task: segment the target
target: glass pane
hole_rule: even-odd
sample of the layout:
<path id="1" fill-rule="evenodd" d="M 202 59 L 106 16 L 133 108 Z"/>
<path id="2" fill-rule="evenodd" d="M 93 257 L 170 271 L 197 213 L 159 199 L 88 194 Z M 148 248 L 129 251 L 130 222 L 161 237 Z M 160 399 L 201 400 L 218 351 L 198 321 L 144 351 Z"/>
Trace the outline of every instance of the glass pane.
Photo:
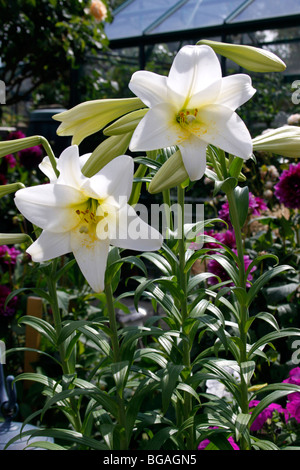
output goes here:
<path id="1" fill-rule="evenodd" d="M 230 23 L 246 21 L 257 20 L 274 17 L 278 17 L 296 14 L 300 14 L 300 0 L 272 0 L 271 5 L 270 4 L 270 0 L 255 0 L 232 20 L 231 19 Z"/>
<path id="2" fill-rule="evenodd" d="M 141 36 L 146 28 L 163 15 L 171 8 L 173 8 L 178 3 L 182 3 L 177 0 L 163 0 L 165 1 L 157 0 L 136 0 L 129 3 L 116 14 L 112 23 L 106 25 L 105 32 L 110 40 L 115 39 L 132 37 Z"/>
<path id="3" fill-rule="evenodd" d="M 184 30 L 199 28 L 209 26 L 221 25 L 228 16 L 238 7 L 243 3 L 242 0 L 190 0 L 179 8 L 163 22 L 147 31 L 148 34 L 152 34 Z"/>

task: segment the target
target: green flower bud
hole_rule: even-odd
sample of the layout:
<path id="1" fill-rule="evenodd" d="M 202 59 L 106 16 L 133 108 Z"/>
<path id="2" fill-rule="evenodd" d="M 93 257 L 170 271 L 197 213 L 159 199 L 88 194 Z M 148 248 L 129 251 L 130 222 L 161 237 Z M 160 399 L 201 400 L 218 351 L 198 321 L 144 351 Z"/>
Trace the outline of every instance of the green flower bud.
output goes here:
<path id="1" fill-rule="evenodd" d="M 252 140 L 253 144 L 253 151 L 265 151 L 291 158 L 299 158 L 300 154 L 300 127 L 296 126 L 291 126 L 287 125 L 279 128 L 270 130 L 256 137 Z"/>
<path id="2" fill-rule="evenodd" d="M 123 99 L 107 99 L 90 101 L 84 102 L 68 110 L 53 116 L 53 119 L 61 122 L 61 123 L 57 130 L 57 134 L 61 136 L 72 136 L 72 144 L 79 145 L 86 137 L 95 133 L 102 129 L 108 124 L 123 115 L 132 111 L 146 107 L 139 98 L 125 98 Z"/>
<path id="3" fill-rule="evenodd" d="M 217 53 L 233 61 L 245 69 L 255 72 L 281 72 L 286 69 L 286 65 L 280 58 L 270 51 L 264 49 L 246 45 L 242 45 L 225 43 L 208 40 L 200 40 L 197 45 L 205 44 L 209 46 Z"/>
<path id="4" fill-rule="evenodd" d="M 182 159 L 181 152 L 178 150 L 165 162 L 155 175 L 149 185 L 148 189 L 149 193 L 153 194 L 161 192 L 164 190 L 169 189 L 185 182 L 189 177 L 184 166 Z"/>
<path id="5" fill-rule="evenodd" d="M 127 150 L 132 136 L 132 132 L 120 135 L 115 135 L 111 136 L 106 139 L 94 150 L 89 158 L 82 168 L 82 172 L 86 177 L 90 177 L 94 175 L 104 167 L 108 163 L 116 157 L 124 154 Z"/>
<path id="6" fill-rule="evenodd" d="M 143 108 L 136 111 L 134 111 L 123 116 L 105 129 L 103 132 L 106 135 L 118 135 L 133 131 L 134 131 L 140 121 L 145 115 L 149 108 Z"/>

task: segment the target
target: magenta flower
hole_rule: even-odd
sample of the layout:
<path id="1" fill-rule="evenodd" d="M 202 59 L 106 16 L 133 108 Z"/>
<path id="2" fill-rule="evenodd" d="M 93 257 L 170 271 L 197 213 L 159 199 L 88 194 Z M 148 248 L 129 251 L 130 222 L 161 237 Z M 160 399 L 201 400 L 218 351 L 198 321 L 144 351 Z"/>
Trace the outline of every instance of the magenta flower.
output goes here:
<path id="1" fill-rule="evenodd" d="M 279 202 L 288 208 L 295 209 L 300 208 L 300 162 L 297 164 L 290 164 L 288 169 L 283 171 L 279 179 L 279 182 L 274 186 L 275 191 L 275 195 Z"/>
<path id="2" fill-rule="evenodd" d="M 15 313 L 16 312 L 17 298 L 16 296 L 13 297 L 6 307 L 5 306 L 5 302 L 8 296 L 11 292 L 11 291 L 8 287 L 4 285 L 0 285 L 0 317 L 12 317 Z"/>
<path id="3" fill-rule="evenodd" d="M 283 414 L 286 422 L 288 419 L 288 415 L 287 410 L 283 408 L 279 405 L 275 403 L 272 403 L 262 411 L 254 421 L 251 426 L 251 431 L 257 431 L 263 428 L 263 427 L 265 423 L 268 419 L 272 419 L 273 413 L 276 410 L 279 414 Z M 261 402 L 258 400 L 252 400 L 249 404 L 249 409 L 253 408 L 259 404 Z"/>
<path id="4" fill-rule="evenodd" d="M 27 170 L 31 170 L 38 167 L 38 166 L 41 162 L 43 158 L 43 152 L 41 146 L 37 145 L 26 149 L 21 150 L 19 153 L 19 158 L 21 165 L 25 167 Z"/>
<path id="5" fill-rule="evenodd" d="M 249 215 L 256 216 L 260 215 L 263 211 L 267 210 L 268 208 L 265 202 L 262 198 L 255 196 L 250 192 L 249 193 Z M 227 201 L 221 206 L 221 208 L 219 211 L 219 217 L 226 222 L 229 226 L 230 228 L 231 224 L 229 212 L 229 205 Z"/>
<path id="6" fill-rule="evenodd" d="M 16 263 L 17 257 L 21 252 L 14 247 L 9 248 L 7 245 L 0 245 L 0 261 L 8 265 L 15 265 Z"/>
<path id="7" fill-rule="evenodd" d="M 287 402 L 286 408 L 291 417 L 296 419 L 295 420 L 299 423 L 300 423 L 300 398 L 298 397 L 294 397 Z M 297 393 L 293 394 L 291 395 L 297 395 Z"/>
<path id="8" fill-rule="evenodd" d="M 15 158 L 12 154 L 10 154 L 3 157 L 6 160 L 7 164 L 10 168 L 14 168 L 17 164 L 17 162 Z"/>
<path id="9" fill-rule="evenodd" d="M 209 439 L 204 439 L 204 440 L 200 442 L 198 446 L 198 450 L 203 450 L 209 445 L 210 441 Z M 228 439 L 228 441 L 231 445 L 234 451 L 235 450 L 240 450 L 239 446 L 236 444 L 232 436 L 231 435 Z M 211 429 L 216 429 L 216 427 L 215 427 Z"/>
<path id="10" fill-rule="evenodd" d="M 300 386 L 300 367 L 295 367 L 289 371 L 289 376 L 287 379 L 283 380 L 283 383 L 288 383 L 298 385 Z M 288 398 L 289 400 L 296 399 L 300 400 L 300 392 L 295 392 L 290 394 L 289 393 Z"/>
<path id="11" fill-rule="evenodd" d="M 230 280 L 230 278 L 228 274 L 218 261 L 214 259 L 211 259 L 208 263 L 207 267 L 207 271 L 212 273 L 219 277 L 222 283 L 223 282 Z M 250 271 L 247 278 L 247 287 L 249 287 L 253 277 L 252 273 L 256 270 L 256 269 L 255 265 Z M 245 272 L 247 270 L 252 261 L 248 255 L 244 255 Z M 213 277 L 208 279 L 208 281 L 207 281 L 209 285 L 214 285 L 218 283 L 218 280 Z M 234 248 L 232 251 L 234 251 L 237 255 L 237 252 Z M 233 283 L 229 285 L 234 285 Z"/>
<path id="12" fill-rule="evenodd" d="M 25 138 L 26 137 L 24 133 L 21 131 L 14 131 L 8 134 L 10 135 L 7 136 L 7 140 L 14 140 L 22 138 Z"/>

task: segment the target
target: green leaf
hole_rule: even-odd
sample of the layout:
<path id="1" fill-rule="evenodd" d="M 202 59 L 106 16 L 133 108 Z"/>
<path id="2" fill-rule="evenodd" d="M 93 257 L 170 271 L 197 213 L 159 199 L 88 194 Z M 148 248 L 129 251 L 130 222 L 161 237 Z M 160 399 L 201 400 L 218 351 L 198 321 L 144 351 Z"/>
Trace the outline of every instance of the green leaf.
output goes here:
<path id="1" fill-rule="evenodd" d="M 250 305 L 258 293 L 266 283 L 267 283 L 275 276 L 282 273 L 283 272 L 289 270 L 293 270 L 292 266 L 286 265 L 281 265 L 273 268 L 262 274 L 253 284 L 250 288 L 248 292 L 247 305 L 250 306 Z"/>
<path id="2" fill-rule="evenodd" d="M 108 450 L 108 447 L 104 444 L 96 440 L 89 437 L 83 436 L 81 433 L 71 430 L 55 428 L 49 429 L 42 429 L 26 431 L 22 433 L 22 437 L 29 436 L 33 437 L 40 436 L 45 436 L 60 440 L 69 441 L 77 444 L 82 446 L 86 446 L 92 449 L 97 450 Z M 10 440 L 9 445 L 16 441 L 20 438 L 19 433 L 14 438 Z"/>
<path id="3" fill-rule="evenodd" d="M 54 328 L 46 321 L 40 318 L 28 315 L 24 316 L 19 319 L 19 323 L 21 323 L 30 326 L 43 335 L 52 345 L 56 345 L 56 332 Z"/>
<path id="4" fill-rule="evenodd" d="M 127 361 L 123 361 L 121 362 L 115 363 L 111 365 L 111 369 L 112 373 L 116 386 L 117 391 L 121 397 L 127 381 L 129 370 L 129 362 Z"/>
<path id="5" fill-rule="evenodd" d="M 164 415 L 166 413 L 169 406 L 172 395 L 174 393 L 180 374 L 184 367 L 185 366 L 169 363 L 164 371 L 161 383 L 162 391 L 162 411 Z"/>
<path id="6" fill-rule="evenodd" d="M 246 361 L 248 362 L 243 362 L 240 364 L 241 372 L 244 378 L 245 382 L 249 387 L 251 380 L 251 379 L 255 371 L 256 365 L 257 364 L 253 361 Z"/>
<path id="7" fill-rule="evenodd" d="M 258 339 L 251 347 L 248 353 L 248 357 L 250 360 L 253 355 L 255 351 L 273 341 L 284 337 L 295 336 L 300 336 L 300 329 L 294 328 L 287 328 L 279 331 L 272 332 Z"/>
<path id="8" fill-rule="evenodd" d="M 167 426 L 157 432 L 151 440 L 147 442 L 146 447 L 145 445 L 145 450 L 159 450 L 164 445 L 166 441 L 176 435 L 178 431 L 177 428 L 173 427 Z"/>
<path id="9" fill-rule="evenodd" d="M 235 199 L 238 212 L 239 223 L 241 228 L 243 227 L 248 215 L 249 205 L 249 190 L 248 186 L 246 186 L 242 188 L 238 186 L 234 189 L 234 197 Z"/>
<path id="10" fill-rule="evenodd" d="M 57 451 L 58 450 L 68 450 L 62 446 L 59 445 L 49 441 L 36 441 L 26 446 L 26 449 L 31 447 L 41 449 Z"/>
<path id="11" fill-rule="evenodd" d="M 222 181 L 215 181 L 215 185 L 213 194 L 214 196 L 219 192 L 221 191 L 225 193 L 225 194 L 230 190 L 235 188 L 237 184 L 237 179 L 233 177 L 229 177 Z"/>
<path id="12" fill-rule="evenodd" d="M 272 314 L 268 312 L 259 312 L 259 313 L 249 318 L 245 325 L 245 331 L 246 333 L 249 329 L 254 320 L 259 319 L 260 319 L 270 324 L 274 329 L 278 331 L 280 329 L 276 319 L 273 314 Z"/>
<path id="13" fill-rule="evenodd" d="M 152 262 L 165 276 L 169 276 L 172 275 L 172 267 L 166 258 L 155 252 L 145 252 L 141 254 L 141 258 L 142 257 Z"/>

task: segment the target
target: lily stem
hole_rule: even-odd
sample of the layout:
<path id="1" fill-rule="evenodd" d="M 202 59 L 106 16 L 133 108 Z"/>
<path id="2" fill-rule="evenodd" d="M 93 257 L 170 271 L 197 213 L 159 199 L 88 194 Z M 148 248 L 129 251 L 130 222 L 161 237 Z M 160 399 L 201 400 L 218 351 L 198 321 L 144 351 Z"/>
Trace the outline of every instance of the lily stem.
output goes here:
<path id="1" fill-rule="evenodd" d="M 182 330 L 184 331 L 185 324 L 188 316 L 187 299 L 187 274 L 185 271 L 185 259 L 186 253 L 184 231 L 184 210 L 185 190 L 179 185 L 177 188 L 177 195 L 180 212 L 178 219 L 178 232 L 179 254 L 179 284 L 182 295 L 181 314 Z M 190 342 L 184 340 L 182 347 L 182 355 L 183 364 L 185 367 L 185 373 L 189 376 L 191 372 L 190 350 L 191 348 Z M 188 393 L 184 393 L 184 403 L 183 408 L 184 420 L 190 418 L 192 410 L 192 396 Z M 186 443 L 188 450 L 194 450 L 194 428 L 190 427 L 188 430 Z"/>
<path id="2" fill-rule="evenodd" d="M 242 413 L 249 414 L 248 385 L 246 382 L 243 374 L 241 364 L 247 361 L 247 342 L 246 323 L 249 315 L 247 307 L 241 300 L 239 303 L 239 321 L 240 343 L 240 354 L 241 384 L 240 382 L 241 399 L 240 404 Z M 239 287 L 246 290 L 246 284 L 247 282 L 245 268 L 243 244 L 242 233 L 238 215 L 238 211 L 233 188 L 227 192 L 227 198 L 229 206 L 231 222 L 234 230 L 235 235 L 238 259 L 239 259 Z M 247 441 L 243 435 L 241 438 L 241 450 L 249 450 L 248 447 Z"/>
<path id="3" fill-rule="evenodd" d="M 47 282 L 49 295 L 51 299 L 51 305 L 55 329 L 56 330 L 57 338 L 59 338 L 62 328 L 61 316 L 58 302 L 57 289 L 57 284 L 55 279 L 55 275 L 57 266 L 58 258 L 53 261 L 52 267 L 52 271 L 47 277 Z M 66 346 L 64 342 L 59 343 L 59 351 L 61 363 L 62 371 L 65 375 L 74 373 L 73 367 L 71 366 L 70 362 L 66 356 Z M 82 423 L 77 404 L 74 398 L 70 398 L 70 403 L 73 411 L 71 420 L 74 427 L 76 431 L 80 432 L 82 428 Z"/>
<path id="4" fill-rule="evenodd" d="M 119 343 L 118 336 L 118 331 L 115 311 L 114 304 L 113 294 L 111 284 L 105 284 L 105 292 L 107 304 L 111 334 L 111 338 L 113 353 L 114 362 L 117 363 L 121 360 Z M 116 397 L 118 404 L 118 417 L 117 417 L 120 428 L 120 450 L 128 450 L 128 442 L 126 429 L 126 414 L 125 410 L 123 394 L 123 390 L 117 392 Z"/>

